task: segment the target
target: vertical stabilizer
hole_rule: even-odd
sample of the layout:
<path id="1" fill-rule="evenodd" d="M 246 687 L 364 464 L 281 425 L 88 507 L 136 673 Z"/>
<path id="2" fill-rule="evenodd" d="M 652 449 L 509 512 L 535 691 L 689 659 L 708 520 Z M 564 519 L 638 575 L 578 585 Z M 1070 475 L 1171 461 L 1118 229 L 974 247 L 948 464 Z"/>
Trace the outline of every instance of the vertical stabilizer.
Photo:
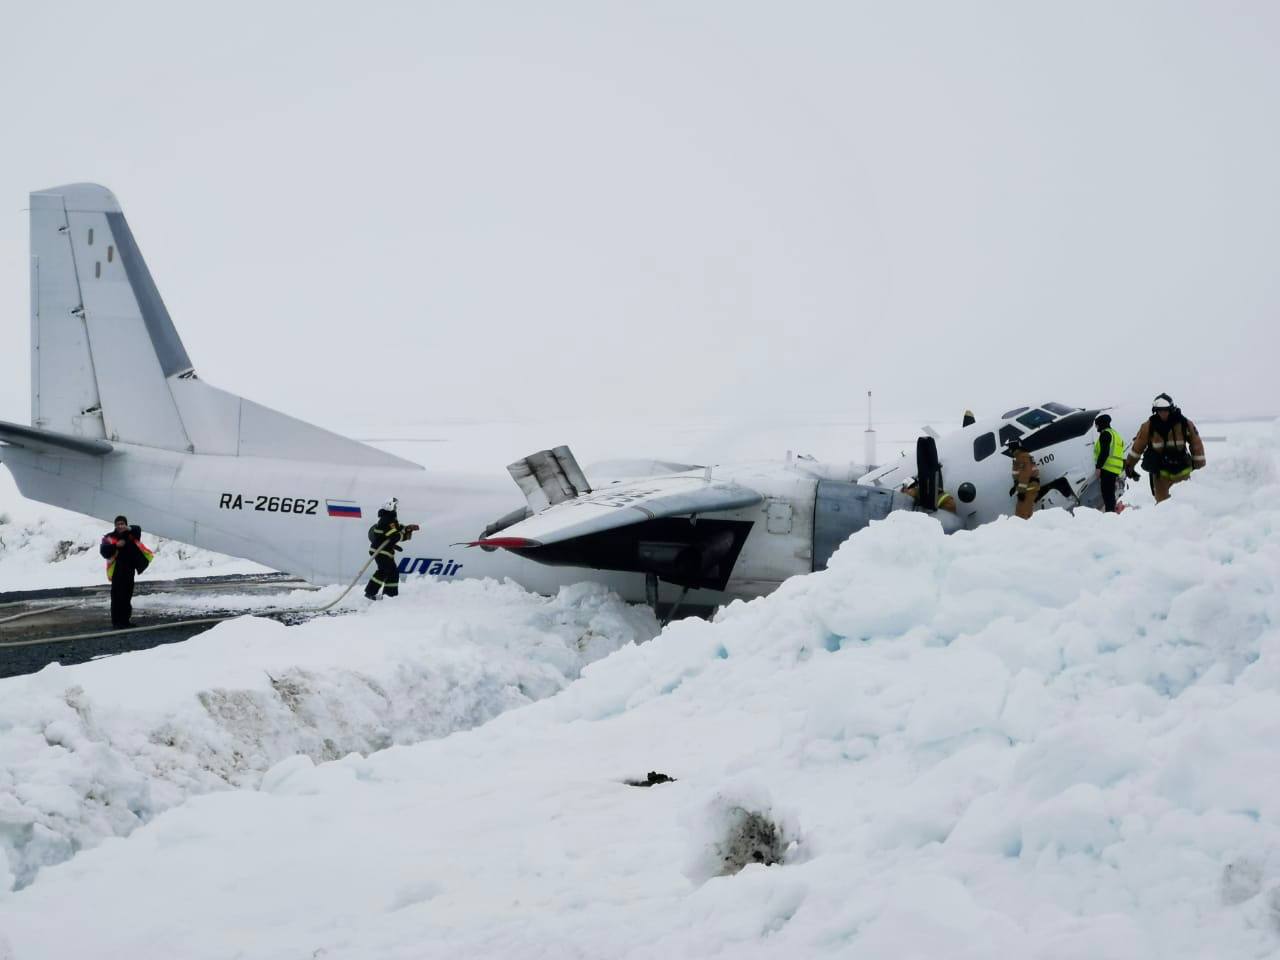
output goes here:
<path id="1" fill-rule="evenodd" d="M 94 184 L 72 184 L 31 193 L 32 424 L 39 429 L 72 436 L 201 454 L 419 468 L 415 464 L 225 392 L 199 380 L 117 200 L 108 189 Z"/>
<path id="2" fill-rule="evenodd" d="M 166 379 L 190 370 L 191 364 L 112 192 L 94 184 L 74 184 L 31 194 L 33 385 L 33 424 L 47 429 L 175 450 L 192 449 Z"/>
<path id="3" fill-rule="evenodd" d="M 31 195 L 30 225 L 31 261 L 31 350 L 32 426 L 73 435 L 95 438 L 105 437 L 99 393 L 91 355 L 64 202 L 61 196 L 41 193 Z"/>

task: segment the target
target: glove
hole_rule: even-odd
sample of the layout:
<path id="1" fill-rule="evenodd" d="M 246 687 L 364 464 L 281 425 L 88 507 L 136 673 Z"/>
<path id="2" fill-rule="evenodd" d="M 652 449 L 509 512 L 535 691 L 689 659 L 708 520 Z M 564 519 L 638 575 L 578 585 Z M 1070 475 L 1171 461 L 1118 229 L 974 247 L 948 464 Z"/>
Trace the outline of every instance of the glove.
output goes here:
<path id="1" fill-rule="evenodd" d="M 1140 475 L 1133 466 L 1125 466 L 1125 475 L 1130 479 L 1136 481 L 1141 479 Z"/>

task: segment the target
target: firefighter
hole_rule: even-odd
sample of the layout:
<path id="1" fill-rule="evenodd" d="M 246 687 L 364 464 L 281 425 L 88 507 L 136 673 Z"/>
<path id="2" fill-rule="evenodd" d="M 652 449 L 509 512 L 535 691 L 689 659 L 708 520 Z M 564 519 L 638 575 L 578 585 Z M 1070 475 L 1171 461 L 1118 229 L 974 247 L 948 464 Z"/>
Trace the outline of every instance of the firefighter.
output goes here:
<path id="1" fill-rule="evenodd" d="M 132 612 L 131 601 L 134 589 L 135 577 L 147 568 L 154 555 L 141 540 L 141 528 L 136 525 L 130 526 L 125 515 L 115 517 L 114 529 L 103 537 L 100 546 L 100 554 L 106 561 L 106 575 L 111 584 L 111 620 L 113 629 L 124 629 L 132 627 L 131 616 Z"/>
<path id="2" fill-rule="evenodd" d="M 1135 476 L 1134 467 L 1140 460 L 1148 475 L 1156 502 L 1162 502 L 1170 498 L 1170 487 L 1188 478 L 1194 470 L 1203 468 L 1206 462 L 1202 440 L 1194 424 L 1184 416 L 1166 392 L 1153 399 L 1151 416 L 1140 428 L 1126 459 L 1126 475 Z"/>
<path id="3" fill-rule="evenodd" d="M 1012 473 L 1013 485 L 1010 489 L 1010 495 L 1015 497 L 1014 506 L 1014 515 L 1023 519 L 1029 519 L 1034 511 L 1040 487 L 1040 476 L 1038 468 L 1029 451 L 1018 440 L 1012 440 L 1006 447 L 1005 453 L 1012 457 Z"/>
<path id="4" fill-rule="evenodd" d="M 945 510 L 953 513 L 957 512 L 956 499 L 948 492 L 940 488 L 937 495 L 935 509 Z M 910 497 L 918 503 L 919 499 L 919 486 L 917 482 L 911 481 L 901 489 L 901 492 Z"/>
<path id="5" fill-rule="evenodd" d="M 1095 476 L 1099 481 L 1105 512 L 1113 513 L 1117 512 L 1117 487 L 1118 481 L 1125 468 L 1125 444 L 1119 432 L 1112 427 L 1110 415 L 1103 413 L 1096 417 L 1094 423 L 1098 436 L 1093 448 L 1095 463 Z"/>
<path id="6" fill-rule="evenodd" d="M 401 543 L 407 542 L 420 527 L 416 524 L 400 525 L 397 514 L 398 499 L 393 497 L 379 510 L 377 522 L 369 528 L 370 554 L 375 557 L 376 571 L 366 586 L 365 595 L 370 600 L 376 599 L 380 589 L 386 597 L 398 597 L 399 572 L 395 552 L 402 551 Z"/>

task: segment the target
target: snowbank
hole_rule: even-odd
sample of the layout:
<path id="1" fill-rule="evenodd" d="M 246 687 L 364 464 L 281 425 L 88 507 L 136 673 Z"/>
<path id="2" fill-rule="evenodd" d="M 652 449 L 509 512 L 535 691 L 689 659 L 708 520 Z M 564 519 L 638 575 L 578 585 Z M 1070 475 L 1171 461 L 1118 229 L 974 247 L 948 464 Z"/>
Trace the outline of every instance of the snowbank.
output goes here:
<path id="1" fill-rule="evenodd" d="M 1275 957 L 1280 947 L 1280 594 L 1280 431 L 1215 455 L 1210 471 L 1178 489 L 1175 502 L 1116 515 L 1048 513 L 947 538 L 924 516 L 896 515 L 845 543 L 826 572 L 790 581 L 771 597 L 725 609 L 714 623 L 680 621 L 646 645 L 624 647 L 589 667 L 561 693 L 444 739 L 323 763 L 291 756 L 268 770 L 258 790 L 223 790 L 188 799 L 129 836 L 86 851 L 0 902 L 0 928 L 18 960 L 52 957 L 749 957 L 1108 958 Z M 775 833 L 781 864 L 724 868 L 747 814 Z M 676 779 L 644 788 L 626 785 L 653 769 Z M 444 635 L 453 640 L 476 629 L 461 617 Z M 152 651 L 133 659 L 129 685 L 140 675 Z M 49 926 L 74 903 L 76 923 Z"/>
<path id="2" fill-rule="evenodd" d="M 43 865 L 60 862 L 108 837 L 122 835 L 194 794 L 234 787 L 255 787 L 266 769 L 284 758 L 299 756 L 321 761 L 439 736 L 484 722 L 505 710 L 554 693 L 576 678 L 582 666 L 627 643 L 648 639 L 657 631 L 650 612 L 628 607 L 602 588 L 588 585 L 564 590 L 553 600 L 534 597 L 512 584 L 470 580 L 451 585 L 422 580 L 406 584 L 402 597 L 348 614 L 287 628 L 277 622 L 244 618 L 222 624 L 190 641 L 71 667 L 52 665 L 35 675 L 0 681 L 0 892 L 28 884 Z"/>

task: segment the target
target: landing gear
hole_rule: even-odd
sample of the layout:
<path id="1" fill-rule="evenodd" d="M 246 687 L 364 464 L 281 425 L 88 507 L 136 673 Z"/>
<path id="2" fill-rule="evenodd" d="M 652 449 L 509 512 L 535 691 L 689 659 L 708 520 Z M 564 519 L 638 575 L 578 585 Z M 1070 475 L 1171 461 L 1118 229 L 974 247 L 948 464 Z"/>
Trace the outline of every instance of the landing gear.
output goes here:
<path id="1" fill-rule="evenodd" d="M 664 627 L 675 618 L 676 614 L 691 588 L 685 586 L 682 590 L 678 598 L 668 611 L 666 617 L 660 620 L 661 627 Z"/>
<path id="2" fill-rule="evenodd" d="M 653 573 L 646 573 L 645 577 L 646 595 L 646 602 L 658 620 L 661 627 L 665 627 L 674 618 L 690 590 L 688 586 L 683 587 L 677 599 L 670 607 L 666 613 L 665 617 L 659 614 L 659 577 Z"/>

